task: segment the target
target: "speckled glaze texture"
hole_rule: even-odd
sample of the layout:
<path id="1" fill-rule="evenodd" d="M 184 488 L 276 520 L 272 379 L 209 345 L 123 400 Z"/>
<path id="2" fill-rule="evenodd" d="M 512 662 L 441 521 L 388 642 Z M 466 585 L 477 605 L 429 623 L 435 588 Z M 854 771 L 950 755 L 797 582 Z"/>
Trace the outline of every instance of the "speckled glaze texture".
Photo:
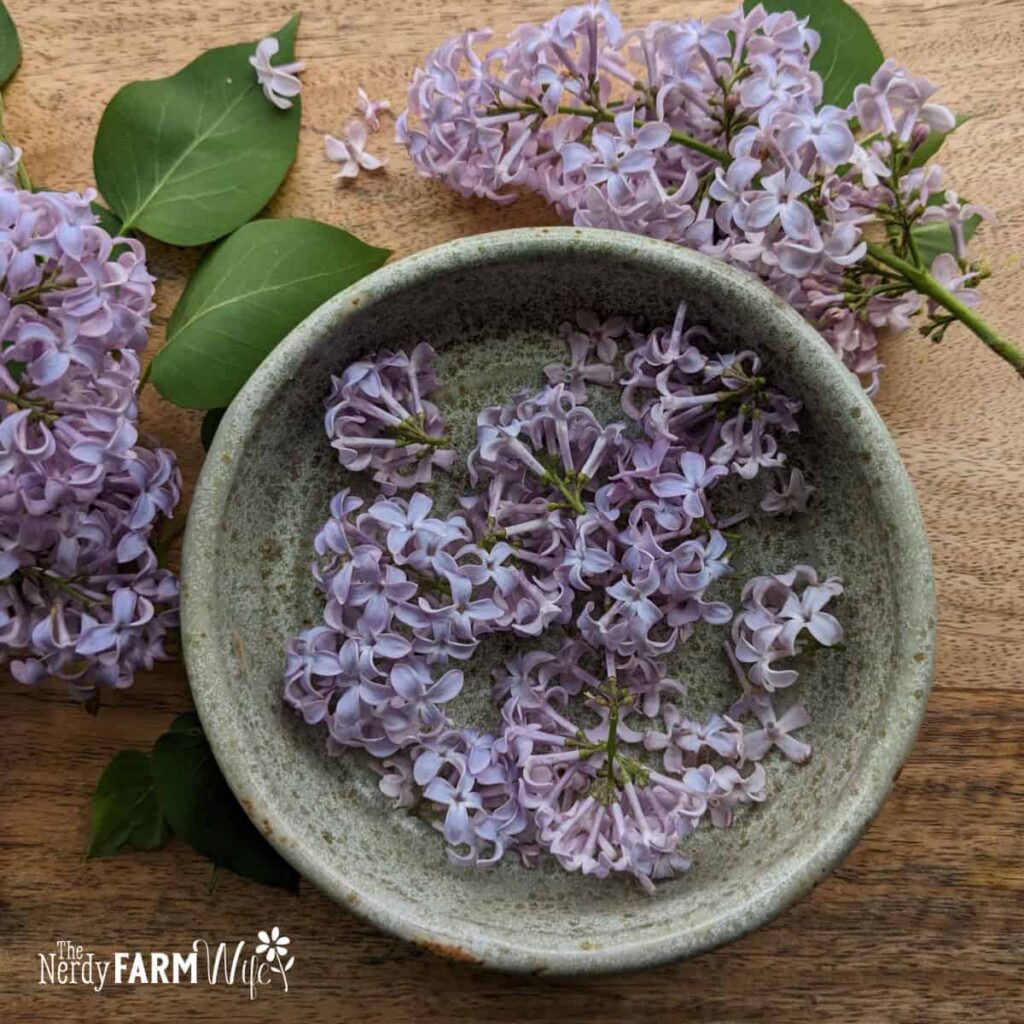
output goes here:
<path id="1" fill-rule="evenodd" d="M 230 406 L 205 464 L 189 517 L 182 568 L 184 653 L 197 709 L 226 778 L 256 824 L 301 873 L 358 915 L 437 952 L 494 968 L 552 973 L 607 972 L 644 967 L 706 951 L 762 925 L 819 882 L 849 850 L 882 803 L 913 741 L 931 685 L 934 633 L 934 594 L 928 545 L 911 485 L 884 425 L 858 385 L 801 317 L 748 276 L 676 246 L 618 233 L 566 227 L 496 233 L 453 242 L 387 266 L 326 303 L 277 347 Z M 847 648 L 805 659 L 799 692 L 812 714 L 813 759 L 802 768 L 768 758 L 769 798 L 727 830 L 703 830 L 687 845 L 695 867 L 648 896 L 629 881 L 584 879 L 550 864 L 531 871 L 506 861 L 490 872 L 463 872 L 448 865 L 440 838 L 419 818 L 388 807 L 370 770 L 355 757 L 329 758 L 322 735 L 281 703 L 284 640 L 317 618 L 318 605 L 309 574 L 312 536 L 345 478 L 322 431 L 323 402 L 331 374 L 365 351 L 427 341 L 439 349 L 444 411 L 452 408 L 456 436 L 469 430 L 478 406 L 507 399 L 519 384 L 541 385 L 538 356 L 558 351 L 557 326 L 581 308 L 643 315 L 653 324 L 670 322 L 680 299 L 689 303 L 688 323 L 704 323 L 725 349 L 750 347 L 764 355 L 770 380 L 805 403 L 800 441 L 786 448 L 819 488 L 811 515 L 798 521 L 761 521 L 745 530 L 734 561 L 740 576 L 784 569 L 798 559 L 845 578 L 848 590 L 837 611 L 847 631 Z M 689 708 L 710 711 L 733 688 L 716 634 L 700 632 L 671 668 L 689 683 Z M 487 725 L 486 655 L 467 678 L 462 723 Z"/>

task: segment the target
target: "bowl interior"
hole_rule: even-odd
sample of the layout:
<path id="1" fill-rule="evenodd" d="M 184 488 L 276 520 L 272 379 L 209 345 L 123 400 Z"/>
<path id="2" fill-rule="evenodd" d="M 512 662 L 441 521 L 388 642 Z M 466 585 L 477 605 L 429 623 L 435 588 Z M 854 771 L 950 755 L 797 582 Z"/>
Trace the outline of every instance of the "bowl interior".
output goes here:
<path id="1" fill-rule="evenodd" d="M 254 818 L 287 858 L 324 890 L 380 925 L 441 950 L 509 969 L 569 971 L 632 968 L 704 950 L 757 926 L 817 882 L 848 849 L 882 801 L 913 737 L 926 700 L 932 659 L 933 607 L 930 563 L 916 502 L 890 439 L 868 400 L 811 329 L 789 308 L 740 273 L 674 247 L 616 233 L 542 228 L 467 239 L 388 266 L 326 304 L 290 336 L 261 367 L 225 416 L 202 476 L 190 517 L 183 569 L 183 628 L 188 669 L 198 708 L 225 775 Z M 648 896 L 628 880 L 597 881 L 567 874 L 552 863 L 527 871 L 507 859 L 491 872 L 462 872 L 448 865 L 440 837 L 417 817 L 391 808 L 376 787 L 377 776 L 355 756 L 327 757 L 323 729 L 310 728 L 281 701 L 284 641 L 318 619 L 321 608 L 310 579 L 311 538 L 326 515 L 329 497 L 347 482 L 323 433 L 322 414 L 330 376 L 363 351 L 428 342 L 440 351 L 441 403 L 466 451 L 478 407 L 507 400 L 520 386 L 540 387 L 542 364 L 563 354 L 557 327 L 582 308 L 644 316 L 651 325 L 670 323 L 680 300 L 688 302 L 687 322 L 707 325 L 724 351 L 750 347 L 763 354 L 770 382 L 804 401 L 800 438 L 784 447 L 817 488 L 809 515 L 793 520 L 764 520 L 745 526 L 733 560 L 738 572 L 721 596 L 733 598 L 743 578 L 805 561 L 844 579 L 848 590 L 836 610 L 847 632 L 846 649 L 804 658 L 796 695 L 812 712 L 813 760 L 800 769 L 773 755 L 766 760 L 770 797 L 726 830 L 702 830 L 686 844 L 695 866 Z M 720 649 L 721 631 L 702 628 L 671 667 L 689 684 L 688 709 L 699 712 L 724 709 L 737 688 Z M 487 668 L 501 652 L 484 647 L 453 712 L 461 724 L 488 725 Z"/>

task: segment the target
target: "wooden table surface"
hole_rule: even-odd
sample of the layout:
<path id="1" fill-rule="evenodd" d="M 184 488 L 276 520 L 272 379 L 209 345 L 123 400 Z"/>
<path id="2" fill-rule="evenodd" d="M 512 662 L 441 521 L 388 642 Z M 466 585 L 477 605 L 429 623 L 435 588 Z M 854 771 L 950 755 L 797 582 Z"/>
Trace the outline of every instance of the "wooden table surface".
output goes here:
<path id="1" fill-rule="evenodd" d="M 713 954 L 641 975 L 568 981 L 505 977 L 439 959 L 378 932 L 307 886 L 298 898 L 224 874 L 208 896 L 209 865 L 176 840 L 159 852 L 85 862 L 90 793 L 105 763 L 122 747 L 146 748 L 191 701 L 181 665 L 165 665 L 90 717 L 54 686 L 34 691 L 1 681 L 3 799 L 0 803 L 0 1014 L 5 1021 L 317 1021 L 404 1024 L 444 1021 L 840 1021 L 845 1022 L 1016 1021 L 1024 1019 L 1024 739 L 1024 672 L 1021 667 L 1024 572 L 1018 541 L 1024 531 L 1024 384 L 963 330 L 953 329 L 939 348 L 910 334 L 883 345 L 887 369 L 878 402 L 917 487 L 933 547 L 941 604 L 936 685 L 920 736 L 891 798 L 856 850 L 827 881 L 765 929 Z M 465 234 L 554 221 L 550 212 L 533 200 L 504 208 L 464 201 L 416 177 L 388 131 L 372 141 L 390 161 L 386 171 L 338 188 L 322 153 L 321 134 L 344 127 L 360 84 L 400 106 L 411 69 L 440 40 L 484 19 L 501 33 L 520 20 L 544 20 L 557 0 L 308 0 L 300 33 L 299 53 L 308 62 L 299 160 L 271 212 L 321 218 L 402 255 Z M 79 189 L 92 184 L 91 145 L 104 103 L 128 80 L 170 74 L 206 47 L 258 38 L 283 23 L 292 9 L 281 0 L 8 0 L 24 42 L 25 62 L 6 94 L 8 129 L 23 147 L 34 182 Z M 857 0 L 886 52 L 943 84 L 941 98 L 958 110 L 979 114 L 942 152 L 953 188 L 999 211 L 1002 224 L 979 240 L 996 273 L 986 289 L 985 315 L 1019 344 L 1024 324 L 1024 0 Z M 67 938 L 99 952 L 186 948 L 195 937 L 246 938 L 276 922 L 291 936 L 296 957 L 290 994 L 265 993 L 255 1003 L 231 988 L 39 988 L 37 954 Z M 143 404 L 144 424 L 177 451 L 190 488 L 202 460 L 198 415 L 165 405 L 150 388 Z M 154 348 L 197 253 L 152 244 L 148 252 L 159 283 Z M 660 17 L 716 14 L 729 0 L 620 0 L 616 7 L 630 26 Z"/>

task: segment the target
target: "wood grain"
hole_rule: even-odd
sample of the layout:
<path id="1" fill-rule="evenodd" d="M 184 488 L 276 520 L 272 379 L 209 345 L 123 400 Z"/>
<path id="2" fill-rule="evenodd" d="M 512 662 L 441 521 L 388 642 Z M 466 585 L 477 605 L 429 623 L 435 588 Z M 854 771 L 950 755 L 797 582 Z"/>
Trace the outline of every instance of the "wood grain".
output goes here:
<path id="1" fill-rule="evenodd" d="M 755 935 L 695 961 L 637 976 L 558 982 L 504 977 L 449 963 L 379 933 L 310 889 L 293 898 L 226 875 L 208 896 L 209 867 L 177 841 L 158 853 L 84 862 L 90 792 L 105 762 L 123 746 L 148 747 L 190 699 L 182 668 L 163 666 L 91 718 L 54 688 L 32 691 L 0 683 L 4 798 L 0 806 L 0 1011 L 5 1021 L 347 1021 L 371 1024 L 448 1021 L 676 1021 L 1009 1022 L 1024 1019 L 1024 782 L 1024 685 L 1019 646 L 1024 604 L 1024 573 L 1018 541 L 1024 532 L 1024 385 L 964 331 L 952 330 L 940 348 L 909 335 L 885 344 L 887 370 L 879 404 L 915 481 L 934 548 L 940 595 L 940 646 L 936 687 L 919 740 L 889 803 L 850 858 L 807 898 Z M 321 132 L 340 129 L 351 115 L 358 83 L 399 104 L 411 70 L 433 44 L 485 17 L 498 31 L 552 14 L 555 0 L 311 0 L 301 26 L 299 50 L 308 63 L 299 161 L 271 212 L 323 218 L 402 255 L 462 234 L 554 221 L 536 201 L 503 208 L 462 200 L 416 177 L 388 132 L 373 139 L 389 162 L 387 172 L 338 188 L 321 153 Z M 291 8 L 281 0 L 8 0 L 24 41 L 25 63 L 6 95 L 8 130 L 25 149 L 34 182 L 79 189 L 91 184 L 91 141 L 104 105 L 123 82 L 168 74 L 206 47 L 258 37 L 284 22 Z M 956 190 L 1000 211 L 1001 225 L 980 240 L 996 276 L 986 289 L 985 315 L 1019 343 L 1024 323 L 1024 106 L 1024 0 L 857 0 L 887 52 L 943 84 L 942 97 L 957 109 L 981 114 L 948 143 L 942 157 Z M 67 937 L 96 950 L 183 948 L 196 936 L 243 939 L 276 922 L 292 936 L 297 960 L 290 993 L 252 1002 L 230 988 L 40 989 L 36 954 Z M 151 389 L 142 405 L 147 426 L 177 450 L 190 485 L 201 462 L 198 416 L 161 403 Z M 160 279 L 153 349 L 197 254 L 151 245 L 151 267 Z M 625 22 L 721 12 L 728 1 L 619 0 Z"/>

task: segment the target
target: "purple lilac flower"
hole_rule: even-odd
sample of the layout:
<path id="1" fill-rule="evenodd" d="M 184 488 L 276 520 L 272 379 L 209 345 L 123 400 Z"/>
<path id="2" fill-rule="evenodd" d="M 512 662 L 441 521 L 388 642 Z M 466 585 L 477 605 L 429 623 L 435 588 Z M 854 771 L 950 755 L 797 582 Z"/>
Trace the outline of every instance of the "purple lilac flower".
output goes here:
<path id="1" fill-rule="evenodd" d="M 96 193 L 31 193 L 0 184 L 0 314 L 5 319 L 0 357 L 0 661 L 18 681 L 33 685 L 53 676 L 66 680 L 73 695 L 86 700 L 99 688 L 131 686 L 136 671 L 166 657 L 165 640 L 177 624 L 178 587 L 173 575 L 159 566 L 152 535 L 161 522 L 172 517 L 180 496 L 181 480 L 173 454 L 138 432 L 139 353 L 145 342 L 154 290 L 141 243 L 133 239 L 113 239 L 98 225 L 89 205 Z"/>
<path id="2" fill-rule="evenodd" d="M 351 121 L 346 128 L 344 139 L 328 134 L 324 136 L 324 150 L 328 159 L 342 165 L 334 177 L 342 179 L 351 179 L 357 177 L 361 170 L 371 171 L 381 169 L 385 162 L 366 151 L 367 135 L 367 125 L 372 123 L 368 117 L 366 121 Z M 376 109 L 367 107 L 373 114 L 376 120 Z"/>
<path id="3" fill-rule="evenodd" d="M 800 704 L 776 718 L 772 694 L 798 682 L 794 656 L 841 640 L 841 627 L 827 608 L 843 586 L 804 565 L 746 582 L 737 614 L 713 590 L 731 571 L 725 530 L 743 517 L 716 513 L 717 489 L 730 475 L 744 481 L 784 463 L 779 440 L 796 431 L 799 405 L 769 387 L 754 352 L 718 352 L 704 328 L 687 324 L 683 305 L 672 326 L 643 333 L 636 321 L 584 312 L 562 332 L 572 362 L 545 367 L 549 386 L 480 412 L 467 467 L 476 492 L 445 506 L 426 489 L 446 428 L 440 411 L 425 398 L 437 388 L 432 349 L 382 353 L 354 362 L 336 379 L 325 423 L 347 472 L 371 472 L 381 492 L 369 504 L 345 488 L 331 501 L 330 516 L 316 536 L 313 578 L 323 594 L 323 621 L 288 642 L 284 695 L 309 724 L 325 723 L 331 753 L 358 747 L 375 759 L 382 792 L 400 806 L 415 806 L 443 835 L 453 864 L 484 868 L 514 850 L 527 866 L 547 852 L 566 870 L 603 878 L 622 872 L 648 888 L 690 866 L 681 844 L 699 827 L 729 827 L 739 807 L 765 799 L 767 774 L 759 762 L 774 748 L 799 763 L 811 748 L 792 734 L 810 721 Z M 726 713 L 697 718 L 686 710 L 687 687 L 669 674 L 666 659 L 701 623 L 732 628 L 726 650 L 743 692 Z M 519 650 L 494 671 L 491 692 L 499 717 L 493 733 L 461 728 L 452 718 L 455 698 L 473 684 L 473 658 L 485 637 L 511 633 Z M 87 632 L 98 654 L 116 647 L 120 630 L 145 617 L 147 604 L 119 594 L 116 620 Z M 624 363 L 620 397 L 627 423 L 603 424 L 587 406 L 587 384 L 614 385 Z M 785 490 L 767 505 L 800 512 L 811 489 L 794 469 Z M 49 438 L 18 421 L 10 431 L 23 448 L 48 448 Z M 530 649 L 552 626 L 570 634 L 556 650 Z M 57 649 L 67 640 L 57 619 L 43 642 Z M 12 629 L 13 614 L 0 604 L 0 631 Z M 139 498 L 137 519 L 146 520 L 152 506 Z M 780 88 L 764 62 L 764 88 Z M 693 44 L 719 48 L 722 41 L 711 38 Z M 102 463 L 106 447 L 88 453 Z"/>
<path id="4" fill-rule="evenodd" d="M 357 90 L 357 106 L 361 116 L 370 130 L 375 132 L 381 129 L 379 115 L 383 112 L 391 110 L 391 104 L 387 99 L 371 100 L 365 90 L 360 86 Z"/>
<path id="5" fill-rule="evenodd" d="M 455 453 L 445 447 L 444 422 L 437 409 L 426 397 L 437 386 L 433 365 L 435 353 L 428 345 L 419 345 L 409 355 L 385 353 L 377 364 L 357 362 L 350 365 L 339 378 L 333 378 L 333 390 L 326 403 L 325 427 L 343 467 L 352 471 L 372 470 L 385 495 L 429 483 L 434 468 L 450 469 Z"/>
<path id="6" fill-rule="evenodd" d="M 770 490 L 763 498 L 760 505 L 761 509 L 771 515 L 789 515 L 805 512 L 809 499 L 815 488 L 806 483 L 802 472 L 798 468 L 794 468 L 790 471 L 789 480 L 778 490 Z"/>
<path id="7" fill-rule="evenodd" d="M 802 705 L 793 705 L 778 720 L 771 704 L 755 704 L 753 708 L 754 713 L 761 725 L 760 729 L 744 732 L 741 741 L 743 755 L 747 760 L 758 761 L 774 746 L 779 748 L 787 758 L 797 763 L 802 763 L 810 757 L 811 751 L 810 745 L 792 736 L 792 732 L 811 723 L 811 717 Z"/>
<path id="8" fill-rule="evenodd" d="M 949 110 L 931 101 L 936 87 L 891 61 L 885 62 L 845 109 L 822 104 L 822 81 L 811 65 L 820 44 L 819 35 L 794 13 L 767 13 L 760 5 L 709 21 L 659 21 L 633 32 L 625 32 L 606 1 L 571 6 L 542 25 L 521 25 L 495 46 L 489 30 L 466 32 L 439 45 L 414 74 L 395 132 L 419 173 L 466 195 L 508 203 L 523 191 L 537 193 L 574 224 L 635 232 L 681 244 L 751 272 L 814 323 L 850 369 L 874 391 L 880 369 L 877 335 L 925 305 L 908 282 L 902 295 L 873 294 L 864 231 L 895 209 L 951 225 L 958 259 L 964 259 L 962 223 L 975 212 L 949 191 L 944 204 L 925 206 L 942 185 L 939 168 L 893 170 L 893 159 L 911 154 L 932 131 L 947 132 L 956 125 Z M 579 343 L 570 341 L 570 363 L 546 367 L 550 383 L 565 383 L 580 400 L 588 383 L 604 383 L 603 356 L 594 361 Z M 873 299 L 855 306 L 846 297 L 856 288 Z"/>
<path id="9" fill-rule="evenodd" d="M 254 53 L 249 58 L 249 62 L 255 70 L 258 82 L 262 89 L 267 100 L 280 109 L 289 109 L 292 105 L 292 98 L 298 95 L 301 90 L 301 82 L 296 75 L 305 69 L 305 63 L 300 61 L 273 66 L 271 62 L 280 49 L 280 41 L 272 36 L 264 39 L 259 42 Z"/>

